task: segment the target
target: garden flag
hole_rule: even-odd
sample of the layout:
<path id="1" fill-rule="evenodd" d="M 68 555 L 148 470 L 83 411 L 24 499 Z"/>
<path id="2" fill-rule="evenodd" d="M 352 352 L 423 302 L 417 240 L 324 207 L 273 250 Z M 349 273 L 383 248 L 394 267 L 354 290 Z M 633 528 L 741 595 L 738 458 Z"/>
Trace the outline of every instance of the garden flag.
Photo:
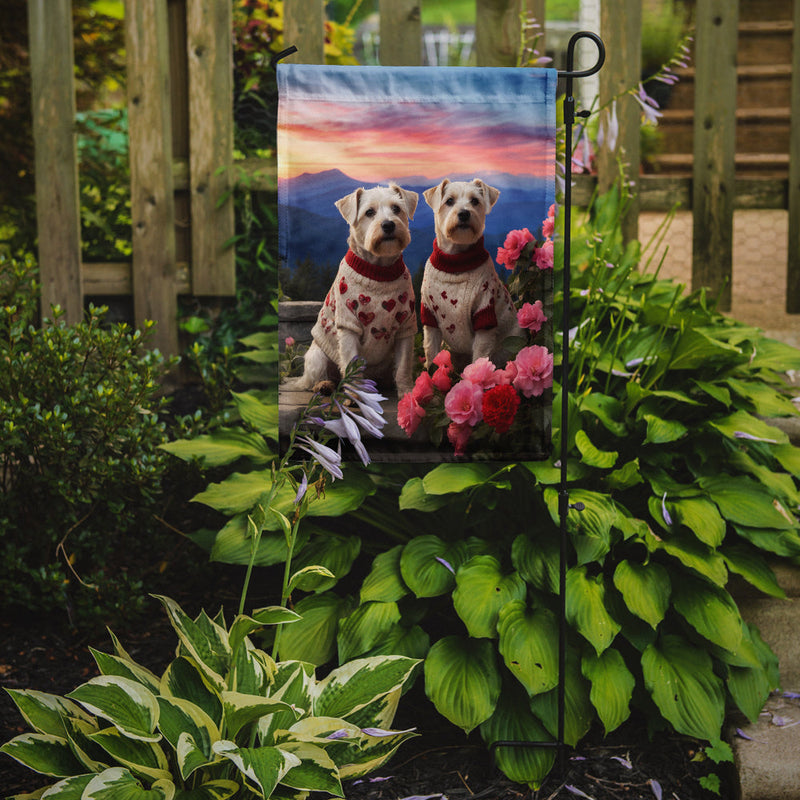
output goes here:
<path id="1" fill-rule="evenodd" d="M 552 69 L 329 66 L 278 64 L 278 184 L 280 278 L 285 300 L 317 303 L 282 302 L 280 317 L 284 338 L 291 334 L 283 359 L 280 411 L 284 435 L 312 390 L 335 380 L 349 357 L 361 357 L 385 398 L 383 438 L 363 441 L 373 459 L 391 461 L 543 459 L 550 453 L 553 360 L 552 292 L 555 179 L 555 97 L 557 73 Z M 304 324 L 287 327 L 299 309 L 312 309 Z"/>

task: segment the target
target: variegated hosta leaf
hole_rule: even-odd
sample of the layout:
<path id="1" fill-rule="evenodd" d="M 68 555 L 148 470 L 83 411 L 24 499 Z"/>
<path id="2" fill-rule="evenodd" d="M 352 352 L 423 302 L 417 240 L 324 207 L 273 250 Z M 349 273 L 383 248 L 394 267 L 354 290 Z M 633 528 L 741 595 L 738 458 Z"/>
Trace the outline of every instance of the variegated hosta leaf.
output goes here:
<path id="1" fill-rule="evenodd" d="M 291 706 L 285 702 L 268 697 L 226 691 L 222 693 L 225 723 L 225 729 L 229 736 L 235 737 L 244 726 L 260 719 L 260 718 L 279 711 L 287 711 L 292 712 Z"/>
<path id="2" fill-rule="evenodd" d="M 210 764 L 219 759 L 217 756 L 206 754 L 192 735 L 187 732 L 182 732 L 179 735 L 175 749 L 177 762 L 182 778 L 185 780 L 197 770 Z"/>
<path id="3" fill-rule="evenodd" d="M 662 714 L 679 733 L 701 739 L 714 740 L 719 738 L 724 715 L 724 693 L 721 680 L 714 674 L 710 656 L 704 651 L 694 647 L 680 636 L 667 634 L 646 649 L 642 656 L 642 666 L 645 685 Z"/>
<path id="4" fill-rule="evenodd" d="M 441 714 L 468 733 L 491 716 L 495 709 L 501 690 L 501 678 L 497 666 L 494 644 L 488 640 L 449 636 L 439 640 L 432 646 L 424 665 L 426 693 Z"/>
<path id="5" fill-rule="evenodd" d="M 365 733 L 368 729 L 362 729 L 363 736 L 360 745 L 351 745 L 341 754 L 334 748 L 330 754 L 339 767 L 339 775 L 342 780 L 359 778 L 375 771 L 385 764 L 394 754 L 399 746 L 405 741 L 417 735 L 413 730 L 397 731 L 385 731 L 379 736 L 375 736 Z"/>
<path id="6" fill-rule="evenodd" d="M 613 578 L 614 585 L 621 593 L 628 609 L 655 629 L 664 617 L 669 604 L 671 585 L 669 574 L 664 566 L 653 561 L 643 564 L 622 559 L 616 567 Z"/>
<path id="7" fill-rule="evenodd" d="M 32 770 L 42 774 L 57 777 L 63 777 L 77 775 L 84 773 L 86 768 L 76 759 L 66 739 L 49 734 L 25 733 L 12 739 L 1 746 L 0 751 L 13 758 Z"/>
<path id="8" fill-rule="evenodd" d="M 126 736 L 144 741 L 159 741 L 160 735 L 156 730 L 159 712 L 158 704 L 154 695 L 139 683 L 123 677 L 101 675 L 78 687 L 66 696 L 77 701 L 89 712 L 109 721 Z"/>
<path id="9" fill-rule="evenodd" d="M 607 734 L 619 727 L 630 715 L 630 703 L 635 683 L 635 678 L 628 669 L 620 652 L 610 647 L 599 656 L 592 653 L 584 655 L 581 666 L 583 675 L 591 682 L 590 700 L 595 708 Z"/>
<path id="10" fill-rule="evenodd" d="M 168 666 L 161 679 L 160 694 L 165 697 L 173 697 L 186 700 L 200 708 L 219 726 L 222 720 L 222 704 L 220 695 L 198 668 L 194 662 L 184 657 L 178 657 Z"/>
<path id="11" fill-rule="evenodd" d="M 358 656 L 362 656 L 368 651 L 379 643 L 400 620 L 400 612 L 396 602 L 369 602 L 360 605 L 349 615 L 340 620 L 337 639 L 340 664 Z"/>
<path id="12" fill-rule="evenodd" d="M 280 782 L 284 785 L 300 791 L 322 791 L 337 797 L 344 797 L 337 766 L 323 748 L 307 742 L 289 741 L 280 744 L 280 749 L 295 756 L 300 760 L 300 764 L 290 769 L 283 777 Z"/>
<path id="13" fill-rule="evenodd" d="M 66 734 L 62 718 L 69 716 L 91 722 L 92 718 L 76 703 L 59 696 L 34 690 L 9 689 L 6 690 L 27 723 L 36 732 L 62 737 Z"/>
<path id="14" fill-rule="evenodd" d="M 462 541 L 447 543 L 433 535 L 424 535 L 413 538 L 404 548 L 400 560 L 401 575 L 404 582 L 417 597 L 432 597 L 444 594 L 452 589 L 455 583 L 455 573 L 459 567 L 469 556 L 466 543 Z"/>
<path id="15" fill-rule="evenodd" d="M 566 580 L 566 614 L 568 622 L 592 644 L 598 654 L 602 653 L 611 643 L 616 635 L 621 629 L 621 625 L 613 618 L 606 607 L 605 600 L 606 587 L 602 573 L 593 577 L 588 575 L 586 566 L 576 566 L 568 570 Z"/>
<path id="16" fill-rule="evenodd" d="M 494 714 L 480 726 L 481 735 L 485 743 L 490 746 L 495 742 L 506 741 L 551 742 L 553 738 L 530 710 L 524 690 L 510 683 L 504 687 Z M 495 751 L 495 760 L 497 765 L 507 777 L 514 781 L 525 784 L 534 789 L 538 789 L 543 779 L 549 774 L 555 759 L 555 747 L 530 747 L 500 746 Z"/>
<path id="17" fill-rule="evenodd" d="M 315 685 L 314 668 L 312 664 L 296 661 L 278 662 L 275 678 L 269 695 L 275 700 L 280 700 L 295 710 L 279 711 L 261 719 L 258 724 L 258 731 L 261 743 L 275 743 L 274 736 L 276 731 L 289 729 L 297 720 L 297 716 L 310 713 L 313 691 Z"/>
<path id="18" fill-rule="evenodd" d="M 106 770 L 93 778 L 87 785 L 80 800 L 174 800 L 176 788 L 171 781 L 158 781 L 153 784 L 150 789 L 145 789 L 140 782 L 125 768 L 115 767 Z"/>
<path id="19" fill-rule="evenodd" d="M 64 722 L 67 736 L 74 754 L 84 766 L 83 772 L 97 773 L 108 767 L 108 763 L 99 761 L 97 757 L 102 757 L 102 751 L 99 752 L 89 736 L 98 731 L 99 727 L 96 720 L 88 722 L 82 719 L 71 717 L 65 717 Z"/>
<path id="20" fill-rule="evenodd" d="M 400 566 L 400 559 L 403 549 L 403 545 L 398 545 L 375 557 L 371 570 L 363 582 L 360 593 L 360 600 L 362 604 L 370 601 L 395 602 L 409 593 L 409 589 L 403 581 Z"/>
<path id="21" fill-rule="evenodd" d="M 231 626 L 228 636 L 229 645 L 232 652 L 236 652 L 242 642 L 253 632 L 262 628 L 266 625 L 284 624 L 299 621 L 302 617 L 295 612 L 282 606 L 271 606 L 254 611 L 251 616 L 243 615 L 238 615 Z"/>
<path id="22" fill-rule="evenodd" d="M 230 780 L 220 779 L 206 782 L 195 788 L 187 790 L 178 790 L 175 796 L 174 800 L 228 800 L 234 796 L 241 788 L 239 783 Z"/>
<path id="23" fill-rule="evenodd" d="M 500 610 L 497 628 L 499 635 L 498 648 L 508 668 L 531 696 L 549 690 L 558 684 L 558 626 L 554 615 L 547 609 L 528 609 L 521 599 L 509 603 Z"/>
<path id="24" fill-rule="evenodd" d="M 158 692 L 160 680 L 154 673 L 128 658 L 108 654 L 89 648 L 101 673 L 105 675 L 115 675 L 133 680 L 141 684 L 155 694 Z"/>
<path id="25" fill-rule="evenodd" d="M 81 800 L 85 788 L 95 776 L 94 773 L 82 775 L 74 776 L 59 781 L 46 789 L 41 795 L 41 800 L 46 800 L 51 797 L 57 800 Z M 26 797 L 30 800 L 39 796 L 39 793 L 27 795 L 16 795 L 8 800 L 25 800 Z"/>
<path id="26" fill-rule="evenodd" d="M 458 569 L 456 577 L 457 586 L 452 596 L 454 609 L 466 626 L 470 636 L 477 638 L 495 638 L 497 634 L 497 620 L 500 609 L 510 601 L 524 599 L 527 589 L 525 582 L 516 571 L 508 575 L 503 574 L 499 561 L 491 556 L 486 555 L 473 557 Z"/>
<path id="27" fill-rule="evenodd" d="M 738 649 L 743 636 L 742 619 L 735 603 L 726 590 L 698 578 L 685 575 L 673 585 L 673 604 L 678 613 L 686 619 L 695 630 L 710 641 L 727 650 L 734 652 Z"/>
<path id="28" fill-rule="evenodd" d="M 206 762 L 212 760 L 212 743 L 220 739 L 220 731 L 214 721 L 199 706 L 181 698 L 161 696 L 158 700 L 160 710 L 159 727 L 164 737 L 177 753 L 182 736 L 191 736 L 191 742 L 183 745 L 185 754 L 190 744 L 195 750 L 199 750 Z M 182 766 L 182 778 L 187 779 L 189 772 L 184 773 Z M 197 760 L 194 755 L 192 759 L 193 763 Z"/>
<path id="29" fill-rule="evenodd" d="M 130 769 L 133 774 L 146 778 L 150 781 L 171 779 L 167 758 L 159 745 L 152 742 L 133 739 L 123 735 L 115 728 L 111 727 L 93 734 L 89 738 L 103 749 L 117 762 Z"/>
<path id="30" fill-rule="evenodd" d="M 259 788 L 265 797 L 269 797 L 277 785 L 290 769 L 300 764 L 300 760 L 297 756 L 272 746 L 252 748 L 240 748 L 232 741 L 222 740 L 215 743 L 213 747 L 215 753 L 230 760 L 245 777 Z"/>
<path id="31" fill-rule="evenodd" d="M 385 656 L 353 660 L 333 670 L 321 681 L 316 685 L 313 706 L 315 715 L 346 718 L 380 698 L 400 690 L 413 673 L 420 661 L 400 656 Z"/>

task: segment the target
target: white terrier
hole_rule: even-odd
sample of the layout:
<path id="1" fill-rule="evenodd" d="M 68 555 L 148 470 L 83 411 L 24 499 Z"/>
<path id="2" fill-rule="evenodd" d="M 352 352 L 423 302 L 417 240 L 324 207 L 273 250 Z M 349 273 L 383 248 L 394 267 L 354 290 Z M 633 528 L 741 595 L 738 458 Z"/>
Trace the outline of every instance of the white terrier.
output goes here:
<path id="1" fill-rule="evenodd" d="M 483 356 L 503 364 L 502 343 L 508 336 L 521 335 L 514 306 L 508 290 L 496 273 L 493 259 L 484 247 L 483 238 L 486 216 L 497 201 L 500 191 L 477 178 L 469 182 L 451 182 L 445 178 L 439 185 L 424 191 L 424 198 L 434 211 L 436 237 L 432 253 L 425 266 L 422 288 L 421 307 L 426 364 L 430 364 L 445 342 L 460 366 Z"/>
<path id="2" fill-rule="evenodd" d="M 413 389 L 412 365 L 413 343 L 417 328 L 414 293 L 410 274 L 401 255 L 410 242 L 409 223 L 417 207 L 418 194 L 391 183 L 388 187 L 360 188 L 336 202 L 336 206 L 350 226 L 349 250 L 340 263 L 336 278 L 326 297 L 312 331 L 313 342 L 305 356 L 303 377 L 294 383 L 292 388 L 321 390 L 327 381 L 338 380 L 352 360 L 358 357 L 366 361 L 366 375 L 382 382 L 393 377 L 399 396 Z"/>

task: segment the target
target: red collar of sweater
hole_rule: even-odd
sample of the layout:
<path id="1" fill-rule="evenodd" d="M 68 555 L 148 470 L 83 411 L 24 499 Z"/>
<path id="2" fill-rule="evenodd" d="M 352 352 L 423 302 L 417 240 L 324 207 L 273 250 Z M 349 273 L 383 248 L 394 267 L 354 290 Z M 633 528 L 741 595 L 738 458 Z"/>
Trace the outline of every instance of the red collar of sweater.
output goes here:
<path id="1" fill-rule="evenodd" d="M 395 280 L 401 277 L 404 273 L 406 269 L 402 255 L 391 265 L 387 267 L 378 266 L 367 261 L 361 258 L 348 248 L 345 258 L 346 263 L 356 272 L 364 277 L 381 282 L 386 282 Z"/>
<path id="2" fill-rule="evenodd" d="M 431 264 L 438 270 L 452 274 L 468 272 L 482 265 L 490 256 L 484 245 L 484 237 L 482 236 L 465 251 L 449 254 L 441 250 L 435 238 L 430 259 Z"/>

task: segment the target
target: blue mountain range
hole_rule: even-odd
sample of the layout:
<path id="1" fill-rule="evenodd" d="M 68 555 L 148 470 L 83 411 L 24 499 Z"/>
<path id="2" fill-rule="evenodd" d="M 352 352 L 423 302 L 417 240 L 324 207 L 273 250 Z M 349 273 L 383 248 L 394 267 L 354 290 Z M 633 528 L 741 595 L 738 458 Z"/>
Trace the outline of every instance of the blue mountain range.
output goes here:
<path id="1" fill-rule="evenodd" d="M 306 173 L 279 183 L 279 251 L 282 264 L 290 269 L 307 260 L 322 268 L 336 267 L 347 249 L 348 227 L 334 203 L 361 186 L 367 188 L 372 185 L 352 178 L 340 170 L 332 169 L 316 173 Z M 483 172 L 477 170 L 473 174 L 448 175 L 449 180 L 469 180 L 478 177 L 500 190 L 500 197 L 486 220 L 485 242 L 487 250 L 494 256 L 498 247 L 502 245 L 508 231 L 527 227 L 536 235 L 552 201 L 552 181 L 500 172 Z M 404 253 L 404 260 L 412 275 L 423 267 L 431 251 L 435 234 L 433 212 L 422 196 L 425 190 L 440 183 L 444 176 L 430 179 L 420 175 L 395 179 L 396 183 L 421 195 L 411 227 L 412 242 Z"/>

